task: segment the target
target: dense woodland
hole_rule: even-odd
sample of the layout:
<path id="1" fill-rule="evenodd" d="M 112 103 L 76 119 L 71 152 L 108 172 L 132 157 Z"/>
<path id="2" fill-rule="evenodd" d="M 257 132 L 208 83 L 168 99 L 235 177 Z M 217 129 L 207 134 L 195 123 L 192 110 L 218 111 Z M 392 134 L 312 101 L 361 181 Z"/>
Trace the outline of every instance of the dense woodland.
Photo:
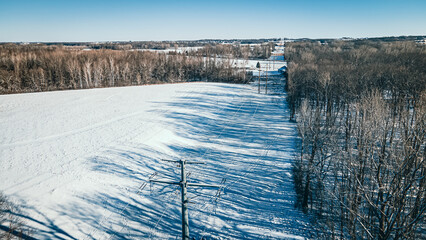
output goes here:
<path id="1" fill-rule="evenodd" d="M 271 42 L 269 43 L 251 45 L 243 44 L 245 45 L 237 44 L 220 44 L 212 45 L 208 44 L 201 48 L 193 52 L 188 53 L 191 55 L 198 55 L 200 54 L 207 57 L 208 56 L 210 57 L 217 56 L 234 58 L 245 59 L 266 59 L 270 57 L 272 52 L 275 48 L 275 44 Z"/>
<path id="2" fill-rule="evenodd" d="M 72 49 L 57 45 L 49 46 L 37 44 L 24 45 L 4 44 L 0 46 L 0 93 L 10 93 L 72 89 L 124 86 L 163 83 L 171 83 L 191 81 L 216 81 L 236 83 L 243 83 L 248 81 L 250 76 L 233 66 L 229 58 L 216 58 L 217 54 L 211 57 L 204 57 L 202 52 L 193 54 L 189 56 L 185 53 L 166 54 L 161 52 L 143 51 L 115 50 L 104 49 L 85 51 L 81 49 Z"/>
<path id="3" fill-rule="evenodd" d="M 300 138 L 300 143 L 294 167 L 295 184 L 300 206 L 304 211 L 313 215 L 321 229 L 321 238 L 334 239 L 424 239 L 426 228 L 425 222 L 426 198 L 426 145 L 425 141 L 426 127 L 426 45 L 418 45 L 413 41 L 391 41 L 387 42 L 363 40 L 357 41 L 338 41 L 318 42 L 310 41 L 289 43 L 286 48 L 286 57 L 289 61 L 287 90 L 292 119 L 297 121 Z"/>

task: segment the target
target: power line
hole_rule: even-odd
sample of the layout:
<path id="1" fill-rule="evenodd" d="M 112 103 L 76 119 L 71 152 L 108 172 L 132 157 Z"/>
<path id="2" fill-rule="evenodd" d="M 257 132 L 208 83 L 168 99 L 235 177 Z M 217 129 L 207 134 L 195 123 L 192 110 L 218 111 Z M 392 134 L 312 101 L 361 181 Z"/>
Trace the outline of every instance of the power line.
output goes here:
<path id="1" fill-rule="evenodd" d="M 238 109 L 234 114 L 234 116 L 230 119 L 232 120 L 246 103 L 247 102 L 242 102 L 244 103 L 241 103 Z M 162 216 L 164 216 L 164 214 L 167 209 L 165 209 L 165 210 L 161 216 L 159 220 L 156 224 L 154 228 L 155 229 L 158 224 L 161 220 Z M 218 191 L 215 196 L 215 197 L 218 196 L 220 197 L 221 190 L 220 187 Z M 226 126 L 224 126 L 222 130 L 218 136 L 220 137 L 226 128 Z M 258 104 L 255 111 L 252 117 L 254 117 L 254 116 L 257 111 L 258 106 L 259 108 L 259 102 Z M 204 156 L 209 152 L 211 152 L 211 150 L 206 150 L 203 155 Z M 247 133 L 248 131 L 247 129 L 244 135 L 244 137 Z M 222 111 L 226 106 L 225 106 L 220 110 Z M 221 183 L 222 186 L 225 183 Z M 229 172 L 229 167 L 227 172 Z M 175 185 L 177 184 L 173 183 L 171 184 L 175 184 Z M 211 142 L 210 138 L 209 141 Z M 163 183 L 167 183 L 166 182 L 163 182 Z M 124 229 L 124 225 L 123 228 L 121 229 Z M 170 183 L 171 182 L 167 182 L 168 183 Z M 190 171 L 189 174 L 191 173 Z M 157 181 L 160 182 L 162 181 Z M 180 186 L 182 185 L 177 185 Z M 176 189 L 178 188 L 177 186 Z M 183 163 L 182 165 L 184 165 Z M 155 182 L 154 180 L 153 182 Z M 226 179 L 225 180 L 226 182 Z M 151 235 L 152 237 L 152 234 Z"/>
<path id="2" fill-rule="evenodd" d="M 273 146 L 273 142 L 275 142 L 278 138 L 278 136 L 271 141 L 267 144 L 267 148 L 264 153 L 263 156 L 253 163 L 251 165 L 246 174 L 245 174 L 241 176 L 237 179 L 233 181 L 229 182 L 229 180 L 227 183 L 225 182 L 222 183 L 219 190 L 217 191 L 223 191 L 227 188 L 228 188 L 237 182 L 241 179 L 252 173 L 252 171 L 258 167 L 261 160 L 266 157 L 269 152 L 271 147 Z M 212 202 L 218 203 L 220 200 L 220 194 L 219 196 L 215 196 L 210 199 L 205 201 L 203 205 L 207 207 L 207 205 L 212 204 L 214 203 Z M 209 215 L 209 216 L 213 213 L 214 209 L 218 206 L 215 206 L 211 211 Z M 228 167 L 228 169 L 225 175 L 227 175 L 230 169 L 230 167 Z M 204 232 L 207 227 L 206 225 L 203 231 Z M 248 128 L 247 129 L 245 135 L 246 135 Z M 208 202 L 210 203 L 206 204 L 204 204 Z M 253 116 L 251 117 L 254 117 L 254 113 Z"/>
<path id="3" fill-rule="evenodd" d="M 258 167 L 260 162 L 267 156 L 270 150 L 270 148 L 274 145 L 270 143 L 265 150 L 264 154 L 253 163 L 251 165 L 245 174 L 241 176 L 237 179 L 233 181 L 227 183 L 225 182 L 221 187 L 222 191 L 223 191 L 233 185 L 241 179 L 252 173 L 252 171 Z M 206 234 L 206 232 L 205 231 L 207 227 L 207 225 L 206 225 L 203 230 L 204 234 L 200 237 L 203 238 Z M 217 197 L 213 200 L 218 202 L 221 200 L 219 199 L 221 198 Z M 275 142 L 278 138 L 278 136 L 277 136 L 270 142 Z M 213 208 L 212 210 L 208 216 L 209 217 L 214 213 Z"/>
<path id="4" fill-rule="evenodd" d="M 151 238 L 153 233 L 157 227 L 159 223 L 162 219 L 168 207 L 164 209 L 159 219 L 156 223 L 154 227 L 152 228 L 151 233 L 149 238 Z M 233 120 L 237 115 L 237 114 L 242 108 L 246 103 L 246 101 L 242 101 L 242 102 L 239 106 L 236 112 L 234 112 L 234 113 L 229 121 Z M 220 137 L 223 133 L 226 128 L 226 124 L 222 129 L 217 137 Z M 212 150 L 206 150 L 201 157 L 203 158 L 206 154 Z M 222 112 L 225 108 L 227 106 L 223 106 L 219 112 Z M 178 186 L 176 186 L 175 190 L 171 192 L 174 192 L 180 187 Z M 243 95 L 241 94 L 236 94 L 240 97 Z M 192 172 L 188 172 L 188 175 L 192 174 L 190 173 Z M 208 137 L 208 141 L 211 142 L 211 141 Z M 183 150 L 179 151 L 182 152 Z"/>
<path id="5" fill-rule="evenodd" d="M 242 101 L 242 102 L 239 106 L 237 111 L 235 112 L 234 113 L 230 120 L 227 121 L 230 121 L 236 117 L 238 112 L 240 112 L 240 111 L 242 108 L 247 102 L 248 101 Z M 163 212 L 160 218 L 157 222 L 153 229 L 155 229 L 156 228 L 158 224 L 161 220 L 164 215 L 164 214 L 167 209 L 167 207 Z M 217 137 L 220 137 L 224 132 L 226 128 L 226 124 L 222 129 Z M 201 157 L 203 158 L 204 156 L 210 152 L 212 151 L 210 150 L 206 150 Z M 258 102 L 255 112 L 257 112 L 258 106 L 259 108 L 259 104 Z M 217 195 L 219 194 L 220 195 L 219 189 L 218 192 L 215 194 Z M 152 231 L 150 237 L 150 239 L 153 233 Z M 222 111 L 225 107 L 224 107 L 220 110 Z M 212 140 L 208 139 L 209 142 L 212 142 L 210 141 Z M 187 173 L 190 174 L 191 174 L 191 172 Z M 240 97 L 242 96 L 240 95 L 239 95 Z M 246 132 L 245 135 L 247 132 L 246 130 Z M 177 186 L 176 189 L 178 188 Z"/>
<path id="6" fill-rule="evenodd" d="M 101 224 L 109 219 L 113 214 L 114 213 L 109 213 L 111 214 L 107 217 L 103 216 L 101 220 L 98 224 L 97 227 L 88 234 L 86 235 L 85 239 L 86 239 L 90 236 L 94 235 L 95 234 L 99 231 L 99 226 L 101 226 Z M 146 182 L 144 182 L 138 187 L 138 191 L 135 193 L 138 194 L 146 187 Z M 176 97 L 186 97 L 190 95 L 192 95 L 198 91 L 189 91 L 187 93 Z M 155 136 L 157 134 L 165 129 L 166 128 L 163 128 L 156 132 L 151 136 L 151 138 Z M 129 206 L 129 202 L 125 207 L 120 210 L 120 213 L 124 212 L 124 210 Z M 171 110 L 169 109 L 168 109 L 160 111 L 162 113 L 160 114 L 165 114 L 167 112 Z M 154 172 L 149 178 L 151 178 L 155 177 L 158 173 Z M 154 123 L 151 126 L 151 127 L 158 123 L 159 122 L 154 121 L 150 121 Z M 107 239 L 111 239 L 115 234 L 114 234 Z M 87 163 L 88 162 L 85 162 L 85 166 Z M 123 227 L 120 231 L 125 228 Z M 148 138 L 146 141 L 149 140 Z"/>
<path id="7" fill-rule="evenodd" d="M 165 161 L 172 162 L 181 164 L 180 165 L 181 171 L 181 181 L 179 182 L 175 182 L 156 180 L 149 180 L 152 182 L 167 184 L 177 185 L 181 187 L 181 204 L 182 208 L 181 212 L 182 216 L 182 240 L 189 240 L 189 230 L 188 209 L 187 186 L 202 187 L 209 187 L 218 188 L 220 187 L 216 185 L 200 184 L 195 183 L 187 182 L 185 169 L 187 164 L 204 164 L 204 162 L 200 162 L 188 161 L 184 159 L 180 159 L 182 160 L 162 160 Z"/>

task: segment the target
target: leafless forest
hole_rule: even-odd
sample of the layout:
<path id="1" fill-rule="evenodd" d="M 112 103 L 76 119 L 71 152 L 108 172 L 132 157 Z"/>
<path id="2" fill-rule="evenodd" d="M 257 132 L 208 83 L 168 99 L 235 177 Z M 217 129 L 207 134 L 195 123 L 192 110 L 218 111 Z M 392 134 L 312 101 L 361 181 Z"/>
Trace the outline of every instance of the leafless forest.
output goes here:
<path id="1" fill-rule="evenodd" d="M 216 56 L 223 56 L 242 59 L 266 59 L 270 57 L 272 52 L 275 48 L 275 44 L 271 42 L 267 43 L 259 44 L 253 46 L 237 44 L 213 44 L 215 45 L 208 44 L 194 52 L 189 54 L 195 56 L 200 55 L 213 57 Z"/>
<path id="2" fill-rule="evenodd" d="M 330 239 L 419 239 L 425 237 L 426 188 L 426 125 L 426 47 L 409 40 L 381 41 L 377 40 L 327 41 L 297 41 L 286 44 L 285 56 L 288 62 L 288 77 L 286 87 L 292 120 L 297 122 L 300 139 L 294 164 L 294 177 L 299 207 L 313 216 L 319 229 L 319 238 Z M 57 90 L 125 86 L 193 81 L 216 81 L 236 83 L 247 83 L 252 77 L 244 71 L 233 66 L 231 59 L 264 59 L 269 57 L 274 47 L 272 43 L 251 46 L 235 44 L 206 44 L 201 48 L 188 52 L 170 52 L 140 51 L 140 48 L 170 49 L 174 46 L 169 43 L 130 43 L 97 45 L 89 46 L 91 51 L 85 51 L 79 46 L 32 44 L 27 45 L 7 44 L 0 45 L 0 94 Z"/>
<path id="3" fill-rule="evenodd" d="M 379 41 L 359 40 L 357 41 L 332 41 L 324 43 L 310 41 L 289 43 L 285 51 L 289 62 L 288 99 L 293 119 L 297 121 L 300 140 L 297 157 L 294 166 L 296 189 L 301 209 L 315 216 L 324 238 L 343 239 L 419 239 L 425 236 L 426 189 L 425 139 L 426 101 L 426 46 L 406 41 L 383 42 Z"/>
<path id="4" fill-rule="evenodd" d="M 12 44 L 2 44 L 0 48 L 0 94 L 9 93 L 91 88 L 139 85 L 161 83 L 171 83 L 191 81 L 216 81 L 236 83 L 243 83 L 248 81 L 250 76 L 234 67 L 228 58 L 219 58 L 227 54 L 237 55 L 231 47 L 220 47 L 209 46 L 193 53 L 183 52 L 184 53 L 175 52 L 171 54 L 149 51 L 130 51 L 133 46 L 117 45 L 117 48 L 121 46 L 122 50 L 103 49 L 84 51 L 80 48 L 69 48 L 59 45 L 48 46 L 41 44 L 20 45 Z M 263 51 L 267 47 L 259 48 L 250 51 L 244 56 L 248 57 L 254 54 L 261 55 L 271 53 Z"/>

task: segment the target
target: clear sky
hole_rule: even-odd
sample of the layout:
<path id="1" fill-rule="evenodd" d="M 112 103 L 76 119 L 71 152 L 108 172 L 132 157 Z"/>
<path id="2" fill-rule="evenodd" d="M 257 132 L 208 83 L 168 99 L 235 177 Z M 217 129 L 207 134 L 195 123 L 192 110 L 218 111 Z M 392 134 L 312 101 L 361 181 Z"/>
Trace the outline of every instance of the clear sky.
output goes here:
<path id="1" fill-rule="evenodd" d="M 5 42 L 100 41 L 175 40 L 187 40 L 219 38 L 231 39 L 284 37 L 293 38 L 304 38 L 372 37 L 379 36 L 426 35 L 426 0 L 255 0 L 236 1 L 228 0 L 202 1 L 186 0 L 156 0 L 152 1 L 136 0 L 96 0 L 90 1 L 72 0 L 68 1 L 60 0 L 0 0 L 0 42 Z"/>

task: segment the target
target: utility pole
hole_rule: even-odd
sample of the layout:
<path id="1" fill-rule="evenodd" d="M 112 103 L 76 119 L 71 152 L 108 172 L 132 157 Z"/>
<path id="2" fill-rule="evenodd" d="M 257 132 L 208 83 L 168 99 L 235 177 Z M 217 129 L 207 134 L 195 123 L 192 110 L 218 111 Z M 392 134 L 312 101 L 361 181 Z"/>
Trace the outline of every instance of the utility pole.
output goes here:
<path id="1" fill-rule="evenodd" d="M 260 70 L 261 67 L 259 62 L 257 62 L 256 67 L 256 69 L 257 67 L 259 71 L 258 82 L 258 92 L 260 95 L 260 76 L 261 68 Z"/>
<path id="2" fill-rule="evenodd" d="M 275 60 L 277 59 L 274 59 L 278 56 L 274 55 L 273 58 L 273 65 L 272 69 L 274 72 L 275 66 Z"/>
<path id="3" fill-rule="evenodd" d="M 182 240 L 189 240 L 189 228 L 188 209 L 187 204 L 188 206 L 187 188 L 188 186 L 203 187 L 207 187 L 220 188 L 220 186 L 215 185 L 211 185 L 191 183 L 187 182 L 186 178 L 185 165 L 188 164 L 206 164 L 203 162 L 187 161 L 183 159 L 179 160 L 169 160 L 161 159 L 164 161 L 175 163 L 179 163 L 181 170 L 181 181 L 179 182 L 174 182 L 154 180 L 150 180 L 150 182 L 164 183 L 167 184 L 179 185 L 181 188 L 181 203 L 182 225 Z"/>
<path id="4" fill-rule="evenodd" d="M 260 95 L 260 70 L 259 68 L 259 72 L 258 83 L 258 92 Z"/>
<path id="5" fill-rule="evenodd" d="M 265 94 L 267 94 L 268 79 L 268 74 L 269 66 L 269 62 L 268 60 L 267 68 L 268 70 L 266 72 L 266 83 L 265 90 Z"/>

